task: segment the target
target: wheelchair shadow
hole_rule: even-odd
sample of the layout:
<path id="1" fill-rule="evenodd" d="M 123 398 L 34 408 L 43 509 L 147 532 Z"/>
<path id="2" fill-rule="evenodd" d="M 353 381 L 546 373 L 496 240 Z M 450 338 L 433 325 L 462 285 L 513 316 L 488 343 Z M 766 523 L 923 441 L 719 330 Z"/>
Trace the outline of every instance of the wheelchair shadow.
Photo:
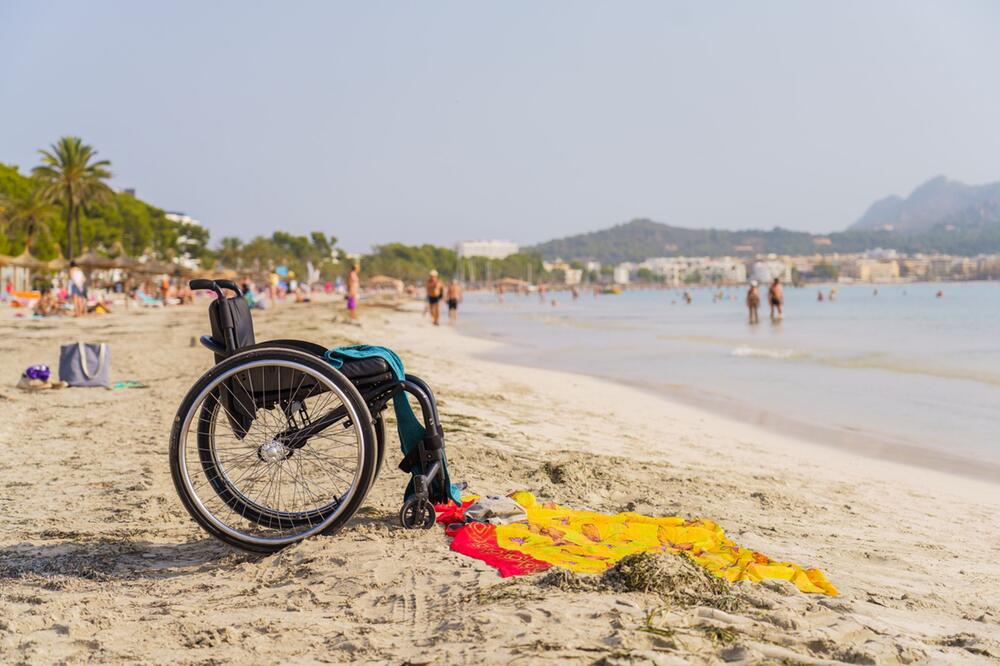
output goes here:
<path id="1" fill-rule="evenodd" d="M 391 531 L 396 530 L 405 530 L 400 524 L 398 511 L 391 512 L 383 510 L 370 506 L 362 506 L 347 522 L 344 527 L 344 530 L 350 530 L 360 528 L 387 528 Z"/>
<path id="2" fill-rule="evenodd" d="M 54 578 L 60 576 L 99 581 L 138 579 L 165 579 L 229 567 L 243 562 L 258 561 L 262 556 L 242 552 L 231 548 L 212 538 L 177 544 L 122 540 L 97 540 L 89 542 L 21 543 L 0 548 L 0 588 L 5 580 L 27 578 Z"/>

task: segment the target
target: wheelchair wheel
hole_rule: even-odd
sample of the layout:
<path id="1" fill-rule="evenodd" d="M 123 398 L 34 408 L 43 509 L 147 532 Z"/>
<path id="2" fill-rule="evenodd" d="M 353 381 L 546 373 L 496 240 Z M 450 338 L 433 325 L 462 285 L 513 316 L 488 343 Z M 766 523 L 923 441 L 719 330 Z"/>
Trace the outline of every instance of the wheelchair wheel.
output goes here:
<path id="1" fill-rule="evenodd" d="M 255 552 L 271 552 L 317 533 L 334 533 L 358 510 L 375 477 L 379 446 L 368 407 L 349 380 L 323 360 L 312 355 L 287 349 L 261 348 L 232 356 L 214 367 L 193 386 L 179 408 L 172 430 L 170 456 L 173 482 L 188 512 L 207 532 L 232 545 Z"/>

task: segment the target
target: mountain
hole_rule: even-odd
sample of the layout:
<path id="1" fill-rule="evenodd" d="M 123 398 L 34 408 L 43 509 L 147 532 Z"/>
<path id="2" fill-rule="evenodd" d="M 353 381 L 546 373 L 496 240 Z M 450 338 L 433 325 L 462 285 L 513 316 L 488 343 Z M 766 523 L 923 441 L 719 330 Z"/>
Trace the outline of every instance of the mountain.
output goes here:
<path id="1" fill-rule="evenodd" d="M 751 256 L 767 253 L 795 255 L 805 254 L 854 253 L 877 248 L 893 249 L 907 253 L 939 253 L 967 256 L 1000 252 L 1000 202 L 990 200 L 958 211 L 944 218 L 923 233 L 903 233 L 881 229 L 851 229 L 826 235 L 816 235 L 782 229 L 733 231 L 676 227 L 644 219 L 636 220 L 599 231 L 552 240 L 524 249 L 549 259 L 580 260 L 596 260 L 608 265 L 627 261 L 638 262 L 652 257 L 669 256 Z"/>
<path id="2" fill-rule="evenodd" d="M 525 249 L 551 259 L 558 257 L 566 259 L 595 259 L 604 263 L 618 263 L 624 261 L 640 261 L 655 256 L 701 256 L 750 255 L 765 252 L 796 254 L 816 252 L 818 245 L 817 238 L 808 233 L 791 231 L 779 228 L 767 231 L 759 230 L 732 231 L 712 229 L 703 230 L 671 226 L 646 219 L 638 219 L 603 230 L 549 241 Z"/>
<path id="3" fill-rule="evenodd" d="M 1000 205 L 1000 182 L 981 185 L 968 185 L 939 176 L 919 186 L 905 199 L 894 195 L 875 202 L 850 229 L 855 230 L 887 230 L 907 234 L 931 232 L 936 226 L 943 224 L 954 224 L 958 220 L 983 218 L 979 212 Z"/>

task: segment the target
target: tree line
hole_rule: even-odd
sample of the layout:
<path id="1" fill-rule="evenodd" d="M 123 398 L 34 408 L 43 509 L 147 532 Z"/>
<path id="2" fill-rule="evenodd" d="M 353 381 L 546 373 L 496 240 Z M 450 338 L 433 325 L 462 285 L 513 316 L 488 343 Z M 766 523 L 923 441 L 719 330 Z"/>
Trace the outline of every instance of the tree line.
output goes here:
<path id="1" fill-rule="evenodd" d="M 117 192 L 107 184 L 112 175 L 110 160 L 98 158 L 98 151 L 78 137 L 66 136 L 39 152 L 39 164 L 23 175 L 16 166 L 0 164 L 0 254 L 17 255 L 26 249 L 39 259 L 48 260 L 61 256 L 69 260 L 87 251 L 110 256 L 149 256 L 166 262 L 182 257 L 196 261 L 203 269 L 222 268 L 259 275 L 282 265 L 304 278 L 310 266 L 328 279 L 348 270 L 348 256 L 337 244 L 339 239 L 318 230 L 301 236 L 282 231 L 245 240 L 230 236 L 221 238 L 214 248 L 209 246 L 210 232 L 202 226 L 168 218 L 167 213 L 127 192 Z M 378 245 L 360 259 L 364 276 L 385 275 L 408 281 L 421 281 L 432 268 L 442 275 L 478 280 L 506 278 L 541 279 L 545 276 L 541 258 L 535 254 L 516 254 L 501 260 L 461 258 L 451 249 L 430 245 L 413 246 L 393 243 Z"/>

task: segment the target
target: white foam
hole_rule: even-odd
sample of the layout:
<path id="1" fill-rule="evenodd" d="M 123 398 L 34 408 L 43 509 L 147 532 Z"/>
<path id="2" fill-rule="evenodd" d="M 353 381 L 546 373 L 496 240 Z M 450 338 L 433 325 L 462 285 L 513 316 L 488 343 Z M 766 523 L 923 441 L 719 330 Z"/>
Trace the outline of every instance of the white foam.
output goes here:
<path id="1" fill-rule="evenodd" d="M 731 350 L 730 355 L 738 357 L 750 357 L 780 359 L 793 359 L 802 355 L 795 350 L 791 349 L 776 349 L 760 348 L 744 346 Z"/>

